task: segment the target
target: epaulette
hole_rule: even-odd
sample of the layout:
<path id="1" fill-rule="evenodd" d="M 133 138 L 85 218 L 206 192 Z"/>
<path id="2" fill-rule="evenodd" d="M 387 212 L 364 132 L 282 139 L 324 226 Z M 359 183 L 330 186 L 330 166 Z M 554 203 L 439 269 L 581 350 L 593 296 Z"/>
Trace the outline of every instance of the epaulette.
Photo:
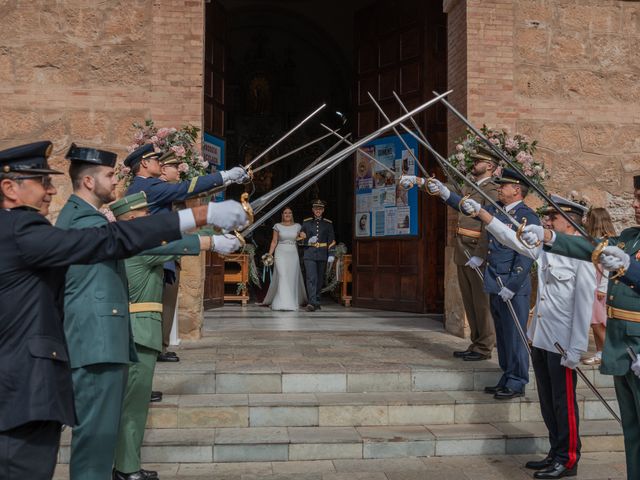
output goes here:
<path id="1" fill-rule="evenodd" d="M 323 220 L 329 223 L 332 223 L 332 221 L 328 219 L 324 218 L 323 219 Z"/>
<path id="2" fill-rule="evenodd" d="M 307 217 L 309 218 L 304 218 L 303 221 L 304 222 L 310 221 L 314 218 L 312 217 Z"/>

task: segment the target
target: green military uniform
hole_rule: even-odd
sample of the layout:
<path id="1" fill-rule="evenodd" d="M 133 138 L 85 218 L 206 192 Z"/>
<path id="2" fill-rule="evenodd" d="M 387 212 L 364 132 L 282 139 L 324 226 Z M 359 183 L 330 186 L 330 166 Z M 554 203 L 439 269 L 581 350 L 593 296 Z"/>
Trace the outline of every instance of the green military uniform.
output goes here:
<path id="1" fill-rule="evenodd" d="M 74 265 L 69 268 L 66 275 L 64 302 L 64 327 L 72 375 L 77 424 L 73 429 L 71 445 L 70 472 L 71 479 L 79 478 L 103 480 L 112 467 L 123 397 L 126 385 L 128 364 L 137 359 L 131 333 L 128 310 L 128 294 L 124 262 L 120 260 L 108 260 L 92 265 Z M 58 217 L 56 226 L 65 229 L 76 229 L 108 225 L 108 220 L 94 207 L 76 195 L 71 195 Z"/>
<path id="2" fill-rule="evenodd" d="M 600 369 L 601 373 L 614 376 L 614 383 L 623 426 L 627 467 L 627 478 L 632 479 L 640 479 L 640 380 L 630 369 L 631 361 L 626 350 L 629 345 L 635 352 L 640 352 L 640 294 L 634 286 L 628 286 L 616 279 L 609 280 L 607 296 L 607 317 L 606 336 Z M 594 247 L 584 238 L 558 234 L 549 252 L 589 261 Z M 624 230 L 618 237 L 609 238 L 609 245 L 617 245 L 632 257 L 637 255 L 640 250 L 640 226 Z"/>
<path id="3" fill-rule="evenodd" d="M 490 357 L 496 342 L 494 325 L 489 306 L 489 296 L 484 290 L 483 280 L 474 269 L 465 266 L 468 260 L 465 253 L 486 260 L 488 248 L 488 238 L 483 223 L 459 212 L 454 249 L 454 262 L 457 267 L 458 281 L 469 326 L 471 343 L 467 350 Z M 478 183 L 482 190 L 493 199 L 497 199 L 499 185 L 490 177 Z M 472 199 L 484 206 L 487 202 L 478 192 L 465 184 L 462 190 L 462 195 L 468 195 Z"/>
<path id="4" fill-rule="evenodd" d="M 200 251 L 199 235 L 189 235 L 180 240 L 144 252 L 125 261 L 129 290 L 129 308 L 135 348 L 140 362 L 130 365 L 115 456 L 115 469 L 126 474 L 140 471 L 141 466 L 140 454 L 148 412 L 153 377 L 157 356 L 162 350 L 162 314 L 163 266 L 165 262 L 174 260 L 182 255 L 198 255 Z M 119 216 L 129 210 L 141 208 L 140 204 L 131 203 L 127 204 L 126 200 L 135 196 L 144 196 L 143 192 L 123 198 L 111 206 L 114 215 Z"/>

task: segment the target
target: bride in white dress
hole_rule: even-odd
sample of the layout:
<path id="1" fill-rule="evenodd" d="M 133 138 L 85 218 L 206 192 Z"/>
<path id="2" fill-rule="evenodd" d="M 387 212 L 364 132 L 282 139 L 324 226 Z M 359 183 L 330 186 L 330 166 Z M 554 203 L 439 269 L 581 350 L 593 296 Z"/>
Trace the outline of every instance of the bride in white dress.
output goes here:
<path id="1" fill-rule="evenodd" d="M 273 237 L 268 253 L 274 255 L 274 272 L 269 288 L 262 305 L 270 305 L 272 310 L 289 311 L 296 311 L 300 305 L 306 303 L 307 299 L 300 264 L 296 240 L 301 239 L 300 233 L 301 225 L 293 222 L 293 214 L 291 209 L 287 207 L 282 211 L 282 221 L 273 227 Z"/>

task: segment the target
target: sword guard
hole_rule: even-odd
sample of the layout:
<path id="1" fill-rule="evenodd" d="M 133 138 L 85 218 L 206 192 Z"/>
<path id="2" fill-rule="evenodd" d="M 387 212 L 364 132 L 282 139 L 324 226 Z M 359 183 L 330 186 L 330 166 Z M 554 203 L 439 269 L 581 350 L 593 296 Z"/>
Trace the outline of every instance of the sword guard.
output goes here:
<path id="1" fill-rule="evenodd" d="M 516 238 L 520 241 L 522 245 L 529 249 L 533 249 L 539 247 L 541 243 L 540 239 L 532 246 L 522 240 L 522 234 L 526 226 L 527 222 L 526 218 L 522 218 L 522 222 L 520 226 L 518 228 L 516 232 Z"/>
<path id="2" fill-rule="evenodd" d="M 253 209 L 249 201 L 249 194 L 245 192 L 241 194 L 240 202 L 247 215 L 249 222 L 248 226 L 249 225 L 253 224 L 254 220 L 254 214 Z"/>
<path id="3" fill-rule="evenodd" d="M 426 187 L 435 180 L 435 176 L 430 176 L 432 177 L 426 177 L 425 180 L 424 187 Z M 427 188 L 425 188 L 428 194 L 434 196 L 439 195 L 439 193 L 431 193 L 431 191 Z"/>
<path id="4" fill-rule="evenodd" d="M 245 170 L 248 176 L 248 180 L 242 183 L 244 184 L 248 184 L 252 182 L 254 177 L 253 167 L 249 167 L 245 169 Z"/>
<path id="5" fill-rule="evenodd" d="M 468 214 L 463 211 L 462 206 L 464 202 L 470 198 L 470 195 L 464 195 L 459 202 L 458 206 L 459 212 L 468 217 L 476 217 L 479 213 L 480 212 L 476 213 Z"/>
<path id="6" fill-rule="evenodd" d="M 599 260 L 600 257 L 603 252 L 604 248 L 608 246 L 609 241 L 606 236 L 594 249 L 591 256 L 591 260 L 594 266 L 599 273 L 604 276 L 604 272 L 600 265 Z M 613 280 L 625 274 L 626 270 L 622 267 L 616 271 L 611 273 L 608 280 Z"/>

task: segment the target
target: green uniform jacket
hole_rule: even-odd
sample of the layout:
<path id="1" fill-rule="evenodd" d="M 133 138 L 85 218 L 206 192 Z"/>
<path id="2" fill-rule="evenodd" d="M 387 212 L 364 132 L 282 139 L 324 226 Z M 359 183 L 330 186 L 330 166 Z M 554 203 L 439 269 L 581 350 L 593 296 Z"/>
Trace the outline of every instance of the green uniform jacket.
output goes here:
<path id="1" fill-rule="evenodd" d="M 626 374 L 630 368 L 630 358 L 625 350 L 628 345 L 636 352 L 640 351 L 640 323 L 623 320 L 609 317 L 607 322 L 605 344 L 603 350 L 601 373 L 620 376 Z M 640 311 L 640 294 L 635 287 L 629 286 L 616 279 L 608 282 L 607 304 L 612 307 L 630 311 Z M 557 234 L 556 239 L 551 248 L 545 248 L 552 253 L 590 261 L 594 246 L 584 238 L 580 237 Z M 609 237 L 609 244 L 618 246 L 631 256 L 635 256 L 640 249 L 640 227 L 633 227 L 625 230 L 617 237 Z"/>
<path id="2" fill-rule="evenodd" d="M 129 287 L 129 303 L 140 303 L 149 302 L 162 303 L 163 283 L 163 263 L 177 259 L 183 255 L 198 255 L 200 251 L 199 235 L 186 235 L 181 239 L 144 252 L 139 255 L 125 260 L 126 271 Z M 139 312 L 130 314 L 134 340 L 136 344 L 158 351 L 162 351 L 162 314 L 158 312 Z"/>
<path id="3" fill-rule="evenodd" d="M 68 347 L 71 368 L 77 368 L 93 364 L 112 363 L 126 364 L 137 359 L 129 320 L 127 283 L 124 260 L 108 260 L 94 265 L 74 265 L 69 268 L 66 275 L 64 306 L 65 317 L 64 322 L 65 335 Z M 77 229 L 102 226 L 108 223 L 106 217 L 88 203 L 75 195 L 71 195 L 57 219 L 56 226 L 65 229 Z"/>

